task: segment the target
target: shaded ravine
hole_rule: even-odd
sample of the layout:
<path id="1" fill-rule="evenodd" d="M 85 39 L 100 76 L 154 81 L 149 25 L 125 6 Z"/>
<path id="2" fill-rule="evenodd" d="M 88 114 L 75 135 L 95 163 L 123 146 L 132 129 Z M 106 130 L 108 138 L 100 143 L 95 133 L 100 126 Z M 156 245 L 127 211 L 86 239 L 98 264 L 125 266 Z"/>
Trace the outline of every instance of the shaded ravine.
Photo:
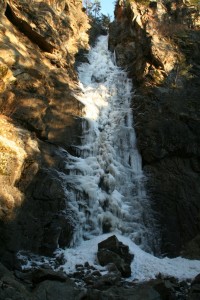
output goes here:
<path id="1" fill-rule="evenodd" d="M 131 108 L 131 103 L 133 96 L 133 87 L 130 79 L 127 78 L 127 74 L 116 66 L 112 55 L 107 49 L 107 37 L 103 36 L 98 39 L 96 46 L 92 48 L 88 55 L 88 59 L 89 63 L 84 63 L 78 68 L 81 93 L 75 97 L 86 106 L 84 110 L 82 145 L 78 147 L 73 147 L 77 156 L 68 156 L 66 164 L 66 172 L 62 175 L 66 185 L 66 193 L 68 201 L 69 210 L 71 210 L 75 226 L 73 238 L 71 245 L 77 245 L 81 240 L 90 239 L 95 236 L 103 233 L 114 232 L 127 236 L 133 241 L 147 251 L 152 251 L 155 247 L 155 238 L 156 234 L 152 224 L 154 223 L 148 198 L 146 194 L 144 186 L 145 179 L 142 170 L 141 158 L 137 148 L 134 127 L 133 114 Z"/>
<path id="2" fill-rule="evenodd" d="M 88 54 L 89 63 L 81 65 L 79 69 L 80 88 L 82 92 L 75 96 L 85 105 L 83 123 L 82 145 L 78 146 L 72 145 L 73 155 L 60 148 L 58 152 L 63 159 L 62 164 L 62 172 L 57 172 L 57 176 L 62 180 L 65 190 L 66 208 L 63 212 L 70 223 L 70 233 L 71 241 L 66 249 L 62 249 L 66 246 L 60 243 L 61 239 L 58 240 L 58 247 L 54 257 L 44 257 L 24 252 L 18 253 L 18 258 L 21 262 L 22 270 L 28 270 L 36 268 L 45 268 L 50 266 L 55 270 L 63 272 L 70 276 L 78 285 L 87 284 L 88 268 L 98 271 L 99 277 L 110 275 L 108 270 L 99 265 L 97 253 L 98 243 L 115 234 L 119 241 L 128 246 L 134 258 L 131 264 L 131 275 L 128 280 L 146 281 L 161 276 L 172 276 L 181 280 L 191 279 L 199 273 L 199 261 L 191 261 L 178 257 L 174 259 L 154 257 L 159 234 L 156 229 L 155 223 L 148 198 L 145 189 L 145 179 L 141 166 L 141 159 L 137 149 L 131 106 L 134 99 L 133 87 L 125 72 L 115 66 L 111 53 L 107 49 L 107 37 L 100 37 L 96 46 Z"/>

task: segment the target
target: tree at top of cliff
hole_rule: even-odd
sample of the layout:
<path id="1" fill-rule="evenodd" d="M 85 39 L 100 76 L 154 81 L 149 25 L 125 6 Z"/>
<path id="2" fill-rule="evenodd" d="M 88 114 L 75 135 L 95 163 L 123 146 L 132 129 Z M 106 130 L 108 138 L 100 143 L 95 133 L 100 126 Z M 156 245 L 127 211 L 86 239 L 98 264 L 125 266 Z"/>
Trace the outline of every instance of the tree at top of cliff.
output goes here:
<path id="1" fill-rule="evenodd" d="M 111 21 L 111 17 L 108 13 L 108 15 L 101 14 L 101 22 L 103 27 L 108 28 Z"/>
<path id="2" fill-rule="evenodd" d="M 92 6 L 92 1 L 90 0 L 84 0 L 83 2 L 83 6 L 86 8 L 86 12 L 88 15 L 91 10 Z"/>
<path id="3" fill-rule="evenodd" d="M 86 12 L 88 16 L 95 17 L 95 18 L 100 14 L 101 8 L 101 4 L 99 0 L 93 0 L 95 1 L 88 0 L 84 0 L 83 3 L 84 7 L 86 8 Z"/>
<path id="4" fill-rule="evenodd" d="M 101 11 L 101 4 L 99 0 L 92 0 L 94 1 L 88 0 L 84 0 L 83 3 L 84 6 L 87 14 L 90 19 L 91 24 L 93 27 L 93 25 L 101 27 L 104 29 L 108 29 L 109 25 L 111 21 L 111 17 L 109 14 L 107 15 L 100 13 Z"/>
<path id="5" fill-rule="evenodd" d="M 99 0 L 94 0 L 93 6 L 93 10 L 96 18 L 97 14 L 98 16 L 101 10 L 101 4 Z"/>

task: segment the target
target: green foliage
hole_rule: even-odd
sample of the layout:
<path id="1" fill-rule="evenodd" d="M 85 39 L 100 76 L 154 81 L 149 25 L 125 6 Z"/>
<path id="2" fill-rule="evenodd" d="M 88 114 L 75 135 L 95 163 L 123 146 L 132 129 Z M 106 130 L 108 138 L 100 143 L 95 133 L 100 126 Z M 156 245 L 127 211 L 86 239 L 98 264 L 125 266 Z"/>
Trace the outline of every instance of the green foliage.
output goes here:
<path id="1" fill-rule="evenodd" d="M 99 0 L 94 0 L 93 7 L 93 11 L 96 18 L 99 14 L 101 10 L 101 5 Z"/>
<path id="2" fill-rule="evenodd" d="M 92 1 L 90 0 L 84 0 L 83 3 L 83 4 L 86 9 L 86 13 L 89 15 L 90 12 L 92 7 Z"/>
<path id="3" fill-rule="evenodd" d="M 101 14 L 100 21 L 101 19 L 101 25 L 107 29 L 108 28 L 111 21 L 111 17 L 108 13 L 108 15 Z"/>
<path id="4" fill-rule="evenodd" d="M 88 16 L 96 18 L 99 16 L 101 9 L 101 4 L 99 0 L 84 0 L 83 3 L 84 7 L 86 8 L 86 12 Z"/>
<path id="5" fill-rule="evenodd" d="M 84 0 L 83 3 L 84 6 L 86 10 L 87 15 L 90 17 L 91 21 L 106 29 L 108 29 L 109 25 L 111 21 L 111 17 L 108 13 L 108 15 L 101 14 L 101 4 L 99 0 Z"/>

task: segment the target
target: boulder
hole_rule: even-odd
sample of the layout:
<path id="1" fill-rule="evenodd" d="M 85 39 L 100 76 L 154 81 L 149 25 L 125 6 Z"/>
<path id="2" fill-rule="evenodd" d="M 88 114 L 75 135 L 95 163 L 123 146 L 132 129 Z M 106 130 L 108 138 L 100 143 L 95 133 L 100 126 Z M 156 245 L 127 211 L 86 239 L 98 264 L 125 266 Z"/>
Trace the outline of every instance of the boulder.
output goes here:
<path id="1" fill-rule="evenodd" d="M 129 253 L 129 248 L 128 246 L 123 244 L 123 243 L 119 241 L 115 235 L 112 236 L 103 241 L 98 244 L 98 250 L 105 249 L 107 249 L 111 251 L 116 253 L 117 254 L 122 258 L 124 259 L 124 261 L 130 264 L 132 261 L 134 257 L 134 255 Z"/>
<path id="2" fill-rule="evenodd" d="M 117 254 L 112 251 L 105 249 L 101 249 L 103 250 L 99 250 L 97 254 L 98 260 L 100 264 L 100 265 L 105 266 L 111 263 L 115 264 L 117 268 L 121 273 L 123 277 L 127 277 L 131 276 L 131 269 L 129 264 L 125 263 L 124 259 L 123 259 Z"/>
<path id="3" fill-rule="evenodd" d="M 133 255 L 129 253 L 129 247 L 118 240 L 116 236 L 114 235 L 103 241 L 98 244 L 98 248 L 97 257 L 100 264 L 100 265 L 105 266 L 111 263 L 115 265 L 120 272 L 123 277 L 127 277 L 131 276 L 131 262 L 134 256 Z"/>

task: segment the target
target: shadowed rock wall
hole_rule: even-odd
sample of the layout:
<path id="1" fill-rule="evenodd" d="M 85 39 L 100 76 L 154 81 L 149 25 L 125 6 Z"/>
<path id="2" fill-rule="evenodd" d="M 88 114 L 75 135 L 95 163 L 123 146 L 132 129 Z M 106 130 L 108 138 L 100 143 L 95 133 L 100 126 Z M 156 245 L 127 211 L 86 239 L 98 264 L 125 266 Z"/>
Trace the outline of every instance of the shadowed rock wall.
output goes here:
<path id="1" fill-rule="evenodd" d="M 82 2 L 77 0 L 47 1 L 33 0 L 29 1 L 17 0 L 1 1 L 0 8 L 0 128 L 0 181 L 0 253 L 1 261 L 11 268 L 15 267 L 15 254 L 20 249 L 29 250 L 51 256 L 56 247 L 69 245 L 75 222 L 73 217 L 67 207 L 67 198 L 63 181 L 59 176 L 58 171 L 64 170 L 64 159 L 66 152 L 57 150 L 61 147 L 73 153 L 73 145 L 79 144 L 82 130 L 81 119 L 83 105 L 72 95 L 77 89 L 77 76 L 74 68 L 75 56 L 79 49 L 88 49 L 88 38 L 87 31 L 89 27 L 87 16 L 82 10 Z"/>
<path id="2" fill-rule="evenodd" d="M 115 52 L 118 65 L 127 70 L 135 85 L 135 94 L 133 98 L 133 108 L 139 149 L 142 155 L 144 170 L 148 178 L 147 189 L 155 213 L 161 236 L 160 246 L 162 254 L 173 256 L 179 255 L 183 249 L 185 255 L 194 258 L 199 258 L 200 206 L 199 198 L 200 194 L 200 178 L 199 174 L 200 168 L 199 160 L 200 130 L 200 106 L 199 102 L 200 86 L 200 67 L 199 63 L 200 51 L 199 13 L 195 7 L 174 1 L 167 4 L 159 2 L 155 8 L 150 8 L 147 3 L 137 3 L 133 1 L 125 1 L 118 12 L 120 5 L 116 5 L 115 13 L 116 17 L 115 21 L 111 24 L 109 44 L 110 49 Z"/>

